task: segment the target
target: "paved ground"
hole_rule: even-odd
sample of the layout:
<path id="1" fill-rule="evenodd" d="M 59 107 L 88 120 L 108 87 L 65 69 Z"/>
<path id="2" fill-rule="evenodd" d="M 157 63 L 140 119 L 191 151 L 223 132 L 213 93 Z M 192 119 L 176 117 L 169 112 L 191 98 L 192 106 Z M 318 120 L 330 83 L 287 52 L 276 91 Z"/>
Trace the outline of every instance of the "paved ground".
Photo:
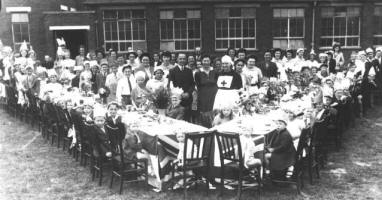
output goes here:
<path id="1" fill-rule="evenodd" d="M 125 185 L 124 195 L 117 195 L 117 186 L 111 190 L 107 187 L 108 179 L 104 180 L 104 185 L 100 187 L 91 180 L 89 169 L 81 166 L 65 152 L 45 142 L 37 131 L 13 118 L 0 109 L 0 199 L 9 200 L 18 199 L 22 200 L 33 199 L 43 200 L 58 199 L 68 200 L 73 199 L 145 199 L 149 200 L 158 199 L 174 200 L 182 198 L 182 192 L 176 191 L 161 193 L 157 193 L 140 185 Z M 382 199 L 382 107 L 377 107 L 364 120 L 357 120 L 356 126 L 345 134 L 344 148 L 339 152 L 330 154 L 328 167 L 321 172 L 322 179 L 312 186 L 305 182 L 306 186 L 303 190 L 303 195 L 296 196 L 294 188 L 286 187 L 281 188 L 272 186 L 266 188 L 262 195 L 261 199 L 357 199 Z M 190 191 L 190 199 L 217 199 L 217 191 L 211 191 L 208 196 L 199 191 Z M 244 192 L 243 199 L 258 199 L 257 193 L 253 191 Z M 222 199 L 234 199 L 234 192 L 227 192 Z"/>

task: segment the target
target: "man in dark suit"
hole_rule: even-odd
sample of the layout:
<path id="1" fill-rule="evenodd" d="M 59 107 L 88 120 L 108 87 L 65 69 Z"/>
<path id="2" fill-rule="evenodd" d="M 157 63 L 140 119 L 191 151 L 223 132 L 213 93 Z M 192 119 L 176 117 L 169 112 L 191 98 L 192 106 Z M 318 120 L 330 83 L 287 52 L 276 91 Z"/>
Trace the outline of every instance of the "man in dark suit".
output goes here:
<path id="1" fill-rule="evenodd" d="M 193 92 L 195 88 L 195 84 L 193 76 L 193 73 L 191 69 L 185 67 L 186 65 L 186 61 L 187 57 L 184 53 L 180 53 L 178 56 L 177 62 L 178 62 L 174 68 L 169 71 L 169 83 L 172 82 L 173 86 L 181 88 L 183 90 L 183 94 L 181 96 L 182 98 L 181 105 L 186 108 L 185 115 L 185 120 L 188 121 L 190 117 L 190 111 L 191 113 L 190 107 L 192 103 L 192 92 Z"/>
<path id="2" fill-rule="evenodd" d="M 263 77 L 265 77 L 269 78 L 273 77 L 277 78 L 278 76 L 278 69 L 276 63 L 272 62 L 271 61 L 271 51 L 269 50 L 267 50 L 264 55 L 264 61 L 259 63 L 258 66 L 261 69 Z"/>
<path id="3" fill-rule="evenodd" d="M 25 78 L 22 83 L 27 92 L 31 93 L 33 95 L 38 95 L 39 93 L 39 81 L 36 75 L 34 74 L 33 73 L 33 68 L 31 66 L 27 66 L 26 71 L 27 69 L 27 73 Z"/>

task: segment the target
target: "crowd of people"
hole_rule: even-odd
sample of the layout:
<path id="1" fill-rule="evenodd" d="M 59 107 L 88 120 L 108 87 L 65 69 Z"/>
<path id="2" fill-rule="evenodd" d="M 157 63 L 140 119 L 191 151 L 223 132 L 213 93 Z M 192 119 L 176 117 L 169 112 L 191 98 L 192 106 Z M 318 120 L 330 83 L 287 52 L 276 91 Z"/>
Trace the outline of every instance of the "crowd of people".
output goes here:
<path id="1" fill-rule="evenodd" d="M 200 46 L 191 53 L 158 52 L 151 54 L 138 50 L 129 49 L 127 53 L 120 53 L 112 49 L 106 51 L 101 48 L 87 52 L 84 46 L 79 47 L 79 53 L 73 60 L 70 52 L 66 47 L 64 39 L 57 39 L 58 47 L 56 55 L 45 55 L 43 62 L 37 59 L 36 52 L 24 42 L 18 51 L 1 44 L 0 71 L 1 82 L 18 90 L 18 104 L 23 105 L 28 104 L 28 95 L 34 95 L 45 101 L 59 104 L 71 114 L 77 115 L 88 123 L 93 123 L 102 130 L 105 123 L 120 126 L 122 122 L 117 110 L 121 109 L 146 111 L 150 110 L 179 120 L 183 120 L 209 128 L 222 124 L 240 116 L 266 112 L 266 106 L 280 106 L 280 102 L 307 96 L 309 108 L 302 110 L 289 108 L 289 119 L 278 119 L 280 130 L 288 129 L 290 138 L 298 138 L 300 128 L 288 124 L 295 119 L 309 112 L 313 112 L 315 117 L 319 118 L 324 114 L 331 116 L 336 114 L 335 104 L 344 101 L 350 101 L 356 109 L 355 116 L 361 111 L 366 112 L 371 106 L 373 91 L 381 90 L 382 78 L 382 47 L 370 48 L 352 53 L 349 59 L 342 53 L 340 44 L 335 43 L 332 50 L 315 54 L 315 50 L 307 51 L 303 48 L 282 50 L 277 48 L 265 51 L 261 59 L 243 49 L 229 48 L 223 56 L 204 55 Z M 84 101 L 74 96 L 90 97 L 95 101 Z M 101 133 L 99 145 L 107 146 Z M 107 155 L 108 151 L 106 147 L 97 149 Z M 272 145 L 271 150 L 278 149 Z"/>

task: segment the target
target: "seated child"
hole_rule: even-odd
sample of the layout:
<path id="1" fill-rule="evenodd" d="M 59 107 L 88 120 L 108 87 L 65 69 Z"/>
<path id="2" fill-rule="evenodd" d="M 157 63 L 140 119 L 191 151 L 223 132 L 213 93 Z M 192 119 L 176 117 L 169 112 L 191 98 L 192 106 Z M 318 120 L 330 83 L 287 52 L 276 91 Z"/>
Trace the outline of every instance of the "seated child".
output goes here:
<path id="1" fill-rule="evenodd" d="M 213 121 L 213 126 L 216 126 L 226 122 L 231 121 L 234 117 L 233 110 L 230 106 L 226 106 L 226 107 L 221 109 L 217 115 L 215 117 Z"/>
<path id="2" fill-rule="evenodd" d="M 181 102 L 181 96 L 183 92 L 183 90 L 178 88 L 175 88 L 171 90 L 171 104 L 167 110 L 166 111 L 166 116 L 170 117 L 174 119 L 183 120 L 184 118 L 185 112 L 185 108 L 180 104 Z"/>
<path id="3" fill-rule="evenodd" d="M 92 142 L 93 152 L 94 156 L 101 159 L 110 158 L 112 155 L 111 150 L 111 146 L 109 138 L 105 131 L 104 127 L 105 119 L 105 111 L 101 109 L 97 109 L 94 113 L 94 125 L 91 126 L 91 130 L 90 138 Z"/>
<path id="4" fill-rule="evenodd" d="M 85 104 L 84 102 L 83 109 L 83 113 L 82 115 L 83 121 L 89 124 L 92 124 L 93 122 L 93 106 L 90 102 L 86 102 Z"/>
<path id="5" fill-rule="evenodd" d="M 295 156 L 296 150 L 293 144 L 293 140 L 289 132 L 286 128 L 286 123 L 282 118 L 276 121 L 277 126 L 277 130 L 267 135 L 265 143 L 265 160 L 266 167 L 272 171 L 280 173 L 280 176 L 285 177 L 286 172 L 288 167 L 292 166 L 295 161 Z"/>

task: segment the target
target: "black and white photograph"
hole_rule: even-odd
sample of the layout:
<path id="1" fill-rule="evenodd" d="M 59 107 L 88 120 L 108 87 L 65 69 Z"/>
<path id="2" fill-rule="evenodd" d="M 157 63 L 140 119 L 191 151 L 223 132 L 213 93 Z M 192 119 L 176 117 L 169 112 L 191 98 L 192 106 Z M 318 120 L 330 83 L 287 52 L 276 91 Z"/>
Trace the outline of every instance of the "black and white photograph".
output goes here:
<path id="1" fill-rule="evenodd" d="M 0 200 L 248 200 L 379 200 L 382 196 L 382 0 L 0 0 Z"/>

